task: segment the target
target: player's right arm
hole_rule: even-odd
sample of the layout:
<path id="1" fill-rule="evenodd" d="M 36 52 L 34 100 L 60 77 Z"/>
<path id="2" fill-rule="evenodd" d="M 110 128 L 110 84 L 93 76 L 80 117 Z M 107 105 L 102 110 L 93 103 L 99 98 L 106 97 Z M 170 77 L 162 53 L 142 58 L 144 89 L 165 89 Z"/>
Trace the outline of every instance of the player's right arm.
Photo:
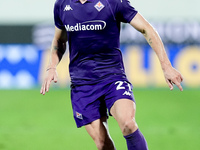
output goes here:
<path id="1" fill-rule="evenodd" d="M 56 27 L 55 28 L 55 32 L 51 47 L 50 59 L 49 62 L 48 66 L 46 70 L 46 76 L 42 85 L 40 92 L 41 94 L 45 95 L 45 93 L 49 91 L 49 89 L 51 81 L 57 82 L 57 73 L 56 68 L 66 50 L 67 35 L 65 30 L 60 29 Z"/>

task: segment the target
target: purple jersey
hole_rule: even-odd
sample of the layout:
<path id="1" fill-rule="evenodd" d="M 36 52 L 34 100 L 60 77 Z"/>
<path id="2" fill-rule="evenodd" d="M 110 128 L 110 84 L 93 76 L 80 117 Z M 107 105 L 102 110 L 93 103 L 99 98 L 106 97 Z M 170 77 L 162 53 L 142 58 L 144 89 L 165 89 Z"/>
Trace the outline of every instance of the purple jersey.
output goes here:
<path id="1" fill-rule="evenodd" d="M 114 78 L 121 79 L 126 78 L 124 67 L 122 59 L 122 55 L 120 49 L 120 43 L 119 39 L 120 31 L 120 22 L 129 23 L 138 12 L 131 6 L 127 0 L 87 0 L 87 3 L 81 4 L 79 0 L 57 0 L 55 4 L 54 11 L 54 18 L 56 27 L 66 30 L 68 38 L 69 47 L 70 55 L 70 61 L 69 68 L 71 80 L 72 84 L 79 85 L 88 84 L 92 84 L 96 83 L 100 81 L 107 80 L 111 81 Z"/>

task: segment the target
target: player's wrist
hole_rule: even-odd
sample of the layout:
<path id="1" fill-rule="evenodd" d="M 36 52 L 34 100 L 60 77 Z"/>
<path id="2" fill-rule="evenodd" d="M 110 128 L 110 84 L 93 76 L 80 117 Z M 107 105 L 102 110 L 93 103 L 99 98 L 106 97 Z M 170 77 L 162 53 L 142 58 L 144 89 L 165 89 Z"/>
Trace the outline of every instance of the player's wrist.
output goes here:
<path id="1" fill-rule="evenodd" d="M 53 69 L 54 70 L 56 70 L 56 67 L 49 67 L 45 70 L 48 71 Z"/>
<path id="2" fill-rule="evenodd" d="M 170 62 L 165 62 L 161 63 L 162 70 L 165 71 L 170 68 L 172 67 L 172 66 Z"/>
<path id="3" fill-rule="evenodd" d="M 48 65 L 46 71 L 53 70 L 51 69 L 56 70 L 57 65 L 56 65 L 53 63 L 52 63 Z"/>

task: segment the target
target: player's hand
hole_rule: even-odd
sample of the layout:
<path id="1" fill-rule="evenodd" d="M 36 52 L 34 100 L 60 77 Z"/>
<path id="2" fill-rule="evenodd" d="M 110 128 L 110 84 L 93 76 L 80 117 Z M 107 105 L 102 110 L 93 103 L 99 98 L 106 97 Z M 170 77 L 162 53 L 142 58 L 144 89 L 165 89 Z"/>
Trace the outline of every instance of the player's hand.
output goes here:
<path id="1" fill-rule="evenodd" d="M 183 89 L 181 85 L 181 83 L 183 80 L 183 78 L 181 74 L 176 69 L 172 67 L 168 67 L 167 69 L 163 70 L 165 78 L 166 81 L 171 91 L 172 89 L 173 91 L 173 86 L 174 84 L 181 90 L 179 91 L 183 91 Z"/>
<path id="2" fill-rule="evenodd" d="M 41 88 L 40 93 L 44 95 L 45 95 L 45 93 L 49 91 L 49 88 L 52 81 L 54 81 L 56 84 L 58 77 L 57 73 L 56 68 L 52 68 L 48 70 L 47 71 L 46 76 Z"/>

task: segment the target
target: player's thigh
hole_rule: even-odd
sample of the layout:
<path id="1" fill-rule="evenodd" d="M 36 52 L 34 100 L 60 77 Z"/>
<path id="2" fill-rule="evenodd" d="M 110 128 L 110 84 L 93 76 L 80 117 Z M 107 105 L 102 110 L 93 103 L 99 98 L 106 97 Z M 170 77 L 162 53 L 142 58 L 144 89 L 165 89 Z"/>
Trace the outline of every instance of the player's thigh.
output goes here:
<path id="1" fill-rule="evenodd" d="M 135 129 L 137 129 L 137 125 L 135 121 L 136 105 L 134 101 L 127 99 L 120 99 L 116 101 L 113 105 L 110 110 L 110 112 L 112 115 L 117 121 L 121 129 L 123 129 L 124 125 L 128 122 L 134 121 L 133 122 L 133 123 L 135 127 Z"/>

